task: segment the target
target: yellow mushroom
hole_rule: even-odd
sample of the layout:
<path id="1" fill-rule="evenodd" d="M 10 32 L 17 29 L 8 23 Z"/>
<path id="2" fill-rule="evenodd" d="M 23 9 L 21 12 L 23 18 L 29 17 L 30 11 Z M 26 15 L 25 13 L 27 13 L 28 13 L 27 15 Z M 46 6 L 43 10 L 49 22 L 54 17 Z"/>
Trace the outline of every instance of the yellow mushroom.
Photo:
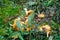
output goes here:
<path id="1" fill-rule="evenodd" d="M 40 14 L 38 14 L 39 19 L 40 18 L 44 18 L 46 16 L 42 13 Z"/>
<path id="2" fill-rule="evenodd" d="M 29 16 L 33 11 L 34 10 L 30 10 L 26 12 L 26 16 Z"/>
<path id="3" fill-rule="evenodd" d="M 42 31 L 44 30 L 46 33 L 48 38 L 49 33 L 50 35 L 51 27 L 49 25 L 45 25 L 45 26 L 38 27 L 39 30 Z"/>
<path id="4" fill-rule="evenodd" d="M 24 9 L 26 13 L 27 18 L 32 12 L 34 11 L 32 10 L 27 11 L 27 9 L 26 8 Z"/>
<path id="5" fill-rule="evenodd" d="M 29 32 L 30 31 L 30 27 L 26 27 L 26 31 Z"/>
<path id="6" fill-rule="evenodd" d="M 27 18 L 24 22 L 25 26 L 28 22 L 28 19 Z"/>

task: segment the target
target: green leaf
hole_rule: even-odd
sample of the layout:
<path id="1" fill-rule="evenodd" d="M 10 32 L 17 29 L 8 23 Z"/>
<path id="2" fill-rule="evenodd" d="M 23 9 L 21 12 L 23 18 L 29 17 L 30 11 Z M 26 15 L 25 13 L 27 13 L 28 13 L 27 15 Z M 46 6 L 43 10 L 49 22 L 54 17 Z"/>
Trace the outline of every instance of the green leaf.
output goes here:
<path id="1" fill-rule="evenodd" d="M 22 40 L 24 40 L 22 36 L 20 35 L 22 34 L 19 34 L 19 38 Z"/>
<path id="2" fill-rule="evenodd" d="M 26 15 L 24 10 L 23 10 L 19 13 L 21 13 L 21 15 L 25 16 Z"/>
<path id="3" fill-rule="evenodd" d="M 10 36 L 10 38 L 14 38 L 15 39 L 19 37 L 21 40 L 24 40 L 20 32 L 13 32 Z"/>
<path id="4" fill-rule="evenodd" d="M 32 20 L 34 17 L 34 13 L 30 14 L 28 17 L 28 22 L 30 26 L 32 21 Z"/>
<path id="5" fill-rule="evenodd" d="M 16 20 L 16 24 L 19 29 L 21 29 L 20 21 Z"/>
<path id="6" fill-rule="evenodd" d="M 52 20 L 51 19 L 50 24 L 52 28 L 56 27 L 57 24 Z"/>
<path id="7" fill-rule="evenodd" d="M 29 33 L 30 32 L 24 31 L 23 35 L 28 35 Z"/>
<path id="8" fill-rule="evenodd" d="M 22 31 L 22 26 L 20 25 L 20 21 L 16 20 L 16 25 L 20 30 L 21 34 L 25 33 Z"/>
<path id="9" fill-rule="evenodd" d="M 51 22 L 52 24 L 56 25 L 56 24 L 52 19 Z"/>
<path id="10" fill-rule="evenodd" d="M 2 36 L 6 35 L 6 30 L 2 28 L 0 30 L 0 35 L 4 35 Z"/>
<path id="11" fill-rule="evenodd" d="M 45 7 L 46 5 L 46 7 L 52 4 L 53 2 L 53 0 L 48 0 L 43 3 Z"/>
<path id="12" fill-rule="evenodd" d="M 16 20 L 16 24 L 19 29 L 20 29 L 21 33 L 23 33 L 22 28 L 21 24 L 20 26 L 20 21 Z"/>
<path id="13" fill-rule="evenodd" d="M 4 40 L 4 36 L 0 35 L 0 40 Z"/>
<path id="14" fill-rule="evenodd" d="M 16 38 L 14 39 L 18 38 L 19 33 L 17 32 L 13 32 L 10 36 L 10 38 Z"/>
<path id="15" fill-rule="evenodd" d="M 37 2 L 33 2 L 31 1 L 26 4 L 30 5 L 28 6 L 37 5 Z"/>
<path id="16" fill-rule="evenodd" d="M 60 36 L 55 36 L 54 40 L 60 40 Z"/>

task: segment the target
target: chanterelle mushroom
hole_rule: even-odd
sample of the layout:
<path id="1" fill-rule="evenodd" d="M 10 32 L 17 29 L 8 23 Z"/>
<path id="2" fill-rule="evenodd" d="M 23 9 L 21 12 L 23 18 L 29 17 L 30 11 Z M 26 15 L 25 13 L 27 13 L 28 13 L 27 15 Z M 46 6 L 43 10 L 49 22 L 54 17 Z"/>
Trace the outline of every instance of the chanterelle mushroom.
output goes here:
<path id="1" fill-rule="evenodd" d="M 45 26 L 41 26 L 40 25 L 39 30 L 42 31 L 44 30 L 46 33 L 48 38 L 48 34 L 49 35 L 51 31 L 51 27 L 48 25 L 43 25 Z"/>

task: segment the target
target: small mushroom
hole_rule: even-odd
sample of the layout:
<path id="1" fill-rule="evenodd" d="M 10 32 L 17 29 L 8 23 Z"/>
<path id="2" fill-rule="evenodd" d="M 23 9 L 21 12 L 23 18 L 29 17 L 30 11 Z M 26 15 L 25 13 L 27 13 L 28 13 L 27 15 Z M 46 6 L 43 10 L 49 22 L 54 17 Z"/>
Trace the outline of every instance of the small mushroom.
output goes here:
<path id="1" fill-rule="evenodd" d="M 41 31 L 45 31 L 47 35 L 47 38 L 50 33 L 51 27 L 49 25 L 45 25 L 45 26 L 38 27 L 39 30 Z"/>
<path id="2" fill-rule="evenodd" d="M 39 19 L 40 18 L 44 18 L 45 16 L 43 12 L 40 14 L 38 14 Z"/>

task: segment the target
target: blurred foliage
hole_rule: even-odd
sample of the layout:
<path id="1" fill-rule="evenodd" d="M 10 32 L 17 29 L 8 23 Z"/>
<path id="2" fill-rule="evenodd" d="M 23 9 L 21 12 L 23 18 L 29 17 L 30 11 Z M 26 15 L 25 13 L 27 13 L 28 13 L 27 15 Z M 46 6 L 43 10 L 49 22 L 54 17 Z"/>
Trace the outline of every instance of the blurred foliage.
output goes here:
<path id="1" fill-rule="evenodd" d="M 49 39 L 52 34 L 53 39 L 52 37 L 52 40 L 60 40 L 60 1 L 58 0 L 0 0 L 0 40 L 49 40 Z M 16 21 L 16 24 L 18 28 L 20 28 L 21 31 L 17 31 L 13 30 L 13 28 L 9 25 L 14 22 L 12 21 L 18 17 L 22 17 L 21 18 L 26 15 L 24 10 L 22 9 L 27 8 L 29 11 L 31 9 L 35 11 L 28 17 L 28 24 L 26 25 L 23 24 L 23 27 L 25 27 L 29 26 L 31 29 L 32 25 L 35 25 L 35 29 L 32 30 L 32 29 L 28 32 L 24 30 L 23 32 L 20 27 L 22 26 L 19 24 L 19 21 Z M 47 24 L 51 26 L 51 33 L 49 37 L 47 38 L 45 33 L 43 32 L 41 32 L 37 30 L 39 25 L 42 25 L 40 26 L 45 25 Z M 45 13 L 45 17 L 39 20 L 41 21 L 37 20 L 39 19 L 37 16 L 37 15 L 42 13 L 42 11 L 44 15 Z"/>

